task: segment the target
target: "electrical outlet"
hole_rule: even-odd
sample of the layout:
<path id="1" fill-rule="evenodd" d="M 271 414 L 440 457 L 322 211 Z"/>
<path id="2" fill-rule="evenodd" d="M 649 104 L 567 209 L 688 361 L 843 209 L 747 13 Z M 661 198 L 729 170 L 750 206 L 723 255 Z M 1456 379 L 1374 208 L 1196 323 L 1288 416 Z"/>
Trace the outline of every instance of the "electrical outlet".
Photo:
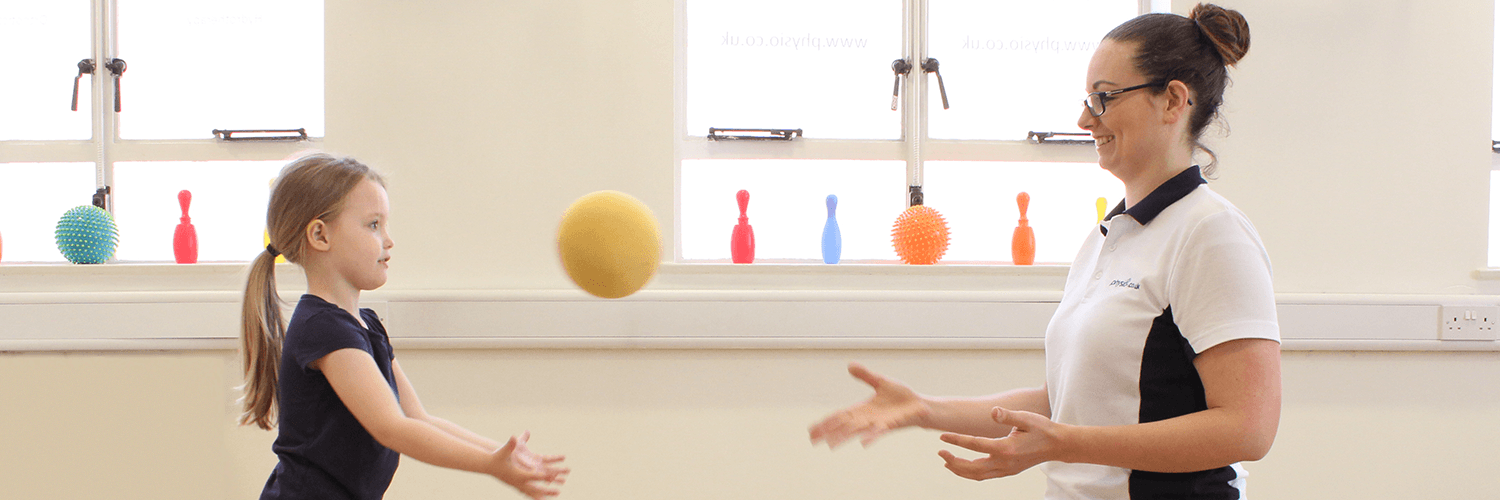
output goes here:
<path id="1" fill-rule="evenodd" d="M 1442 315 L 1439 336 L 1440 340 L 1497 340 L 1496 322 L 1500 322 L 1500 307 L 1494 306 L 1441 306 Z"/>

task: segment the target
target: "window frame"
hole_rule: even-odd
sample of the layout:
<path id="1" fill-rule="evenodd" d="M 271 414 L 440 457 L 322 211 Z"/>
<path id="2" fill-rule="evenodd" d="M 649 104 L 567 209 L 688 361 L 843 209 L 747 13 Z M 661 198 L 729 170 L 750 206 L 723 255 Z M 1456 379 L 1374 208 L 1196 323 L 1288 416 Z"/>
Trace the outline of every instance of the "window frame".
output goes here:
<path id="1" fill-rule="evenodd" d="M 92 102 L 91 114 L 92 132 L 90 140 L 0 140 L 0 163 L 44 163 L 89 162 L 95 165 L 95 189 L 103 189 L 114 185 L 114 165 L 120 162 L 190 161 L 281 161 L 298 152 L 322 147 L 325 138 L 319 136 L 297 141 L 262 141 L 230 142 L 211 138 L 162 140 L 122 139 L 119 135 L 119 114 L 113 111 L 115 98 L 109 70 L 98 63 L 86 89 Z M 117 56 L 119 27 L 116 6 L 118 0 L 91 0 L 90 57 L 95 61 L 106 61 Z M 112 258 L 108 263 L 164 263 L 172 260 L 122 261 Z M 113 193 L 106 196 L 106 210 L 114 213 Z M 36 264 L 66 264 L 66 262 L 40 261 Z M 85 88 L 80 81 L 80 99 Z M 87 193 L 79 193 L 82 200 Z"/>
<path id="2" fill-rule="evenodd" d="M 1494 193 L 1500 180 L 1500 105 L 1500 77 L 1500 0 L 1494 2 L 1492 30 L 1492 70 L 1491 93 L 1492 101 L 1491 128 L 1492 144 L 1490 168 L 1489 192 Z M 1500 206 L 1500 199 L 1490 196 L 1488 206 L 1489 220 L 1485 267 L 1478 272 L 1481 279 L 1500 279 L 1500 217 L 1495 217 Z"/>
<path id="3" fill-rule="evenodd" d="M 671 262 L 680 265 L 712 264 L 712 261 L 686 260 L 683 256 L 681 210 L 683 161 L 706 159 L 787 159 L 900 160 L 906 162 L 906 186 L 892 187 L 906 193 L 909 186 L 924 186 L 923 169 L 927 161 L 969 161 L 1095 163 L 1099 159 L 1091 144 L 1038 144 L 1025 140 L 971 140 L 933 139 L 928 136 L 929 86 L 936 84 L 917 62 L 902 80 L 901 107 L 902 135 L 895 140 L 797 138 L 791 141 L 711 141 L 686 129 L 686 33 L 686 0 L 676 0 L 674 42 L 674 235 Z M 928 0 L 903 0 L 904 14 L 903 53 L 899 56 L 908 61 L 922 61 L 929 57 L 927 27 Z M 1136 0 L 1138 13 L 1170 11 L 1170 0 Z M 978 265 L 1015 267 L 1013 264 L 996 262 Z M 816 259 L 808 259 L 807 263 L 822 263 Z"/>

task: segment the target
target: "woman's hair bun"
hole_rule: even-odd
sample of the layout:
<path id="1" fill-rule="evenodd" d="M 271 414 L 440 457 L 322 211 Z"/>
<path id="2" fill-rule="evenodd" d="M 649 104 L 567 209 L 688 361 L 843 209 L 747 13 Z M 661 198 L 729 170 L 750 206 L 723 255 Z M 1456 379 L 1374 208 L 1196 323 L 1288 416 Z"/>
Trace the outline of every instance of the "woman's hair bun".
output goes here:
<path id="1" fill-rule="evenodd" d="M 1201 3 L 1194 7 L 1189 16 L 1195 23 L 1202 34 L 1211 42 L 1226 66 L 1234 66 L 1248 51 L 1250 44 L 1250 34 L 1248 24 L 1243 15 L 1234 10 L 1227 9 L 1211 3 Z"/>

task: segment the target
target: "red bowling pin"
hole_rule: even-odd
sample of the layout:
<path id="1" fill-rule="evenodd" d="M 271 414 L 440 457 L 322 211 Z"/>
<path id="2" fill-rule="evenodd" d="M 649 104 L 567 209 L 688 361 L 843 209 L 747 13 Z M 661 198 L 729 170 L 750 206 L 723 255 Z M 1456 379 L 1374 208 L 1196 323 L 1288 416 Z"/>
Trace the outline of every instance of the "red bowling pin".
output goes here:
<path id="1" fill-rule="evenodd" d="M 740 212 L 738 223 L 733 230 L 731 241 L 731 254 L 733 263 L 752 263 L 754 259 L 755 245 L 753 229 L 748 223 L 747 209 L 749 200 L 749 192 L 741 189 L 737 194 L 737 199 Z"/>
<path id="2" fill-rule="evenodd" d="M 1017 197 L 1020 216 L 1017 226 L 1014 231 L 1012 244 L 1013 264 L 1018 265 L 1029 265 L 1033 264 L 1035 253 L 1035 239 L 1033 230 L 1028 224 L 1028 219 L 1026 215 L 1030 199 L 1029 194 L 1021 192 Z"/>
<path id="3" fill-rule="evenodd" d="M 195 229 L 188 214 L 191 197 L 190 191 L 183 190 L 179 192 L 178 197 L 182 212 L 180 222 L 176 227 L 173 240 L 174 253 L 177 263 L 182 264 L 197 263 L 198 246 Z"/>

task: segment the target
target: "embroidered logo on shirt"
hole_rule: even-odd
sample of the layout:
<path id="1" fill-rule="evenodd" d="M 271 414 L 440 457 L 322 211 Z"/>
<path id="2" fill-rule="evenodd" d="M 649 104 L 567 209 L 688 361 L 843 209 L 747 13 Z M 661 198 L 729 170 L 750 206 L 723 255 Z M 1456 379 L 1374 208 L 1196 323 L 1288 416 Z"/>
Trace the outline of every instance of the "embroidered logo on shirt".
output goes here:
<path id="1" fill-rule="evenodd" d="M 1132 282 L 1130 278 L 1127 278 L 1123 280 L 1114 280 L 1108 284 L 1110 286 L 1125 287 L 1138 290 L 1141 286 L 1137 283 Z"/>

